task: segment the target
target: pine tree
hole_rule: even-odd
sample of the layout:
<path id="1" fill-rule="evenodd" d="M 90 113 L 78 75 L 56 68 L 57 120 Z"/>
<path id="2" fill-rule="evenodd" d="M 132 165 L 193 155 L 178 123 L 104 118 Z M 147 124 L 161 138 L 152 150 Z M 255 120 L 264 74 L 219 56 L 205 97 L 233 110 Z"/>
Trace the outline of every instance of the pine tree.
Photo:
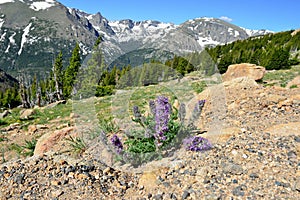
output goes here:
<path id="1" fill-rule="evenodd" d="M 79 44 L 77 42 L 76 45 L 74 49 L 73 50 L 69 65 L 65 71 L 64 77 L 63 92 L 65 98 L 69 98 L 71 96 L 75 81 L 77 77 L 77 74 L 81 65 L 80 50 Z"/>
<path id="2" fill-rule="evenodd" d="M 105 68 L 104 59 L 101 47 L 101 43 L 102 39 L 100 36 L 95 43 L 94 47 L 93 48 L 91 58 L 88 60 L 86 68 L 85 68 L 79 72 L 78 76 L 79 78 L 77 83 L 78 83 L 79 90 L 78 92 L 83 98 L 87 98 L 95 95 L 96 90 L 98 85 L 101 81 L 103 78 L 105 72 Z"/>
<path id="3" fill-rule="evenodd" d="M 277 70 L 281 69 L 285 69 L 289 67 L 289 51 L 283 48 L 277 48 L 272 52 L 270 60 L 266 68 L 269 69 L 273 69 Z"/>
<path id="4" fill-rule="evenodd" d="M 18 90 L 18 85 L 17 87 L 16 85 L 12 88 L 7 89 L 3 95 L 2 101 L 2 105 L 7 108 L 13 108 L 19 106 L 21 102 L 20 103 L 20 98 Z"/>

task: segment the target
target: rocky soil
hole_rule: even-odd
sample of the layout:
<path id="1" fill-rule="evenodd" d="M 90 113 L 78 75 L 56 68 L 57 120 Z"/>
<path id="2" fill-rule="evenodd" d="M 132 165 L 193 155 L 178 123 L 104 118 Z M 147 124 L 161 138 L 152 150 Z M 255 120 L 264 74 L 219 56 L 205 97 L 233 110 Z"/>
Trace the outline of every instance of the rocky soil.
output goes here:
<path id="1" fill-rule="evenodd" d="M 204 152 L 189 152 L 182 149 L 178 150 L 176 160 L 167 165 L 146 170 L 141 173 L 127 172 L 114 169 L 87 154 L 83 155 L 79 160 L 68 156 L 49 153 L 23 160 L 18 160 L 0 165 L 0 199 L 300 199 L 300 88 L 287 89 L 276 87 L 264 87 L 253 80 L 242 78 L 233 81 L 224 83 L 226 98 L 226 115 L 222 117 L 223 128 L 220 133 L 212 135 L 208 132 L 203 135 L 211 140 L 215 146 L 212 150 Z M 204 127 L 211 117 L 212 104 L 208 103 L 203 111 Z M 202 100 L 203 95 L 210 101 L 212 89 L 201 94 L 197 97 Z"/>

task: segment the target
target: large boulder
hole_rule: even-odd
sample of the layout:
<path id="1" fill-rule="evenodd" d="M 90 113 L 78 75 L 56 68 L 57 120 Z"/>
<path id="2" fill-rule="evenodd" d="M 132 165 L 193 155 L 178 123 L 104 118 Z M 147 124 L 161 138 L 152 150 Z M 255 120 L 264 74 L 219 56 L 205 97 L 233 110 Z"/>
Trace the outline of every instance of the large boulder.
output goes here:
<path id="1" fill-rule="evenodd" d="M 21 110 L 20 113 L 20 118 L 21 120 L 25 120 L 32 119 L 33 117 L 36 113 L 34 109 L 24 109 L 26 110 Z"/>
<path id="2" fill-rule="evenodd" d="M 74 127 L 68 127 L 52 132 L 50 132 L 44 135 L 38 140 L 34 151 L 34 155 L 40 155 L 54 149 L 54 145 L 58 145 L 58 143 L 66 138 L 66 136 L 70 135 L 73 130 L 74 132 Z"/>
<path id="3" fill-rule="evenodd" d="M 227 70 L 225 74 L 223 74 L 222 79 L 223 77 L 223 81 L 228 81 L 232 80 L 236 78 L 243 77 L 247 77 L 251 79 L 253 79 L 257 81 L 262 79 L 263 78 L 265 73 L 266 73 L 266 69 L 264 67 L 260 66 L 256 66 L 255 64 L 243 63 L 242 64 L 238 64 L 230 65 Z"/>
<path id="4" fill-rule="evenodd" d="M 55 107 L 61 104 L 66 104 L 66 100 L 59 100 L 61 101 L 57 101 L 53 103 L 49 104 L 47 106 L 40 108 L 43 109 L 50 109 Z"/>

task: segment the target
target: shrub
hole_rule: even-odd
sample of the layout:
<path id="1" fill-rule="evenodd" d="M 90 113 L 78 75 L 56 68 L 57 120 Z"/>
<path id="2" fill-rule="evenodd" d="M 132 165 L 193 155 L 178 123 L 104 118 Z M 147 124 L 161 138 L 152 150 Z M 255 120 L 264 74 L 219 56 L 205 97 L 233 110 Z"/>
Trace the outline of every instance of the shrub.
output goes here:
<path id="1" fill-rule="evenodd" d="M 65 139 L 69 142 L 71 148 L 70 151 L 76 154 L 80 154 L 84 152 L 85 151 L 87 146 L 86 145 L 86 144 L 82 138 L 74 137 L 71 136 L 68 138 Z"/>
<path id="2" fill-rule="evenodd" d="M 200 82 L 192 83 L 192 87 L 193 89 L 196 93 L 200 93 L 204 91 L 204 90 L 207 86 L 205 82 L 206 81 L 202 81 Z"/>
<path id="3" fill-rule="evenodd" d="M 108 86 L 97 86 L 95 95 L 96 97 L 100 97 L 114 94 L 114 86 L 110 85 Z"/>
<path id="4" fill-rule="evenodd" d="M 181 104 L 178 111 L 175 107 L 172 108 L 167 97 L 160 96 L 154 101 L 149 101 L 149 115 L 142 115 L 142 112 L 138 106 L 133 106 L 133 114 L 132 121 L 139 125 L 137 129 L 127 131 L 124 138 L 119 138 L 117 134 L 113 134 L 110 140 L 112 145 L 119 160 L 128 161 L 135 166 L 139 165 L 144 162 L 147 162 L 154 159 L 161 158 L 168 155 L 170 150 L 181 144 L 183 139 L 191 134 L 196 128 L 193 123 L 199 118 L 205 103 L 205 100 L 198 101 L 189 120 L 187 125 L 184 124 L 186 115 L 185 105 Z M 202 151 L 211 149 L 212 145 L 204 138 L 195 137 L 186 139 L 184 145 L 190 147 L 186 150 L 197 151 Z M 188 146 L 189 141 L 192 143 Z"/>
<path id="5" fill-rule="evenodd" d="M 24 145 L 14 144 L 16 143 L 10 144 L 12 145 L 8 148 L 11 150 L 13 150 L 19 155 L 17 156 L 21 156 L 21 155 L 26 157 L 29 156 L 33 156 L 34 154 L 34 152 L 37 141 L 36 139 L 32 139 L 31 141 L 25 140 L 25 144 Z"/>

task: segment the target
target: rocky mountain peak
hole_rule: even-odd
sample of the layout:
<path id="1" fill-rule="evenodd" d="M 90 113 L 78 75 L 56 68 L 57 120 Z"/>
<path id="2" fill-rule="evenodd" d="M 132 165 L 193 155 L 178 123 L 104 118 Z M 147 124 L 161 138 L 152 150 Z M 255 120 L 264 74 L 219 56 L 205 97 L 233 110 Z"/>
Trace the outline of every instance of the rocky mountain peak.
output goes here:
<path id="1" fill-rule="evenodd" d="M 254 31 L 242 28 L 218 19 L 210 18 L 199 18 L 190 20 L 182 24 L 178 25 L 170 23 L 165 23 L 153 20 L 135 21 L 128 19 L 116 21 L 110 21 L 99 13 L 93 14 L 89 14 L 80 10 L 66 7 L 60 3 L 54 0 L 0 0 L 0 56 L 5 59 L 0 60 L 0 65 L 7 71 L 13 74 L 15 70 L 24 69 L 29 66 L 35 74 L 39 66 L 48 66 L 47 71 L 49 70 L 52 62 L 53 55 L 56 55 L 61 49 L 68 57 L 74 47 L 75 42 L 80 43 L 81 50 L 85 55 L 89 53 L 95 41 L 99 35 L 103 35 L 105 48 L 104 52 L 106 57 L 109 57 L 109 62 L 116 58 L 133 51 L 143 49 L 160 49 L 174 53 L 182 53 L 194 51 L 200 51 L 207 46 L 213 46 L 247 38 L 255 34 L 264 34 L 264 31 Z M 44 52 L 51 52 L 51 55 Z"/>

